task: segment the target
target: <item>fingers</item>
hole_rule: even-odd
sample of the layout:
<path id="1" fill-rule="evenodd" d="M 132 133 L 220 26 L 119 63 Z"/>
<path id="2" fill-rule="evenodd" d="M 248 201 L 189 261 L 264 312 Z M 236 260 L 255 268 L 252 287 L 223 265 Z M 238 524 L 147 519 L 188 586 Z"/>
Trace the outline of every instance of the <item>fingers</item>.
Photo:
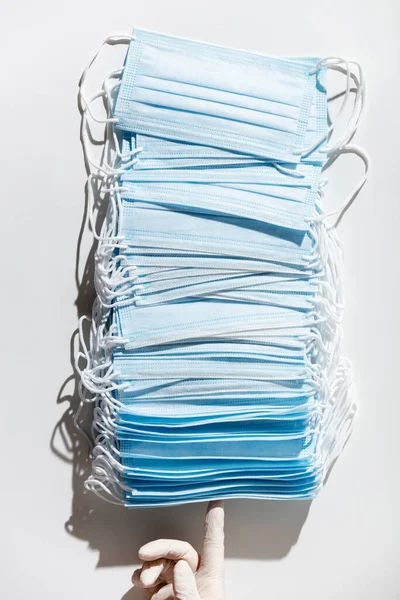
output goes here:
<path id="1" fill-rule="evenodd" d="M 182 560 L 187 562 L 193 572 L 197 570 L 199 562 L 199 558 L 198 554 L 190 544 L 186 542 L 177 540 L 159 539 L 142 546 L 139 551 L 139 558 L 144 561 L 151 562 L 164 558 L 169 560 L 178 561 Z"/>
<path id="2" fill-rule="evenodd" d="M 148 600 L 153 600 L 154 596 L 162 589 L 163 585 L 161 584 L 160 586 L 152 587 L 154 588 L 145 589 L 143 590 L 145 595 L 145 599 Z"/>
<path id="3" fill-rule="evenodd" d="M 173 587 L 172 583 L 166 583 L 163 581 L 153 586 L 149 587 L 144 587 L 141 582 L 140 575 L 141 569 L 137 569 L 132 577 L 132 583 L 135 585 L 133 586 L 142 588 L 145 594 L 146 600 L 174 600 L 174 596 Z"/>
<path id="4" fill-rule="evenodd" d="M 166 584 L 162 583 L 161 584 L 154 586 L 150 588 L 145 588 L 144 591 L 146 600 L 152 600 L 153 596 Z M 140 577 L 142 569 L 136 569 L 133 574 L 132 577 L 132 582 L 135 587 L 138 587 L 143 588 L 143 586 L 141 582 Z M 163 599 L 158 599 L 161 600 Z"/>
<path id="5" fill-rule="evenodd" d="M 150 563 L 149 562 L 145 562 L 142 567 L 140 577 L 140 581 L 143 588 L 149 588 L 155 586 L 160 576 L 163 572 L 166 566 L 164 559 L 159 559 Z"/>
<path id="6" fill-rule="evenodd" d="M 135 570 L 132 576 L 132 582 L 135 586 L 144 588 L 146 589 L 154 587 L 159 584 L 163 584 L 172 582 L 173 576 L 173 568 L 175 563 L 173 561 L 166 559 L 160 559 L 150 562 L 145 561 L 141 568 Z"/>
<path id="7" fill-rule="evenodd" d="M 195 576 L 188 563 L 183 560 L 179 560 L 174 567 L 173 589 L 176 600 L 201 600 L 201 599 L 197 590 Z"/>
<path id="8" fill-rule="evenodd" d="M 175 600 L 174 592 L 172 583 L 170 583 L 162 586 L 151 595 L 150 600 Z"/>
<path id="9" fill-rule="evenodd" d="M 131 579 L 134 586 L 142 587 L 141 580 L 140 582 L 140 577 L 142 569 L 140 568 L 138 569 L 136 569 L 133 574 Z"/>
<path id="10" fill-rule="evenodd" d="M 222 501 L 213 501 L 209 503 L 205 519 L 204 538 L 203 553 L 201 561 L 201 569 L 211 572 L 220 571 L 222 574 L 224 563 L 224 505 Z"/>

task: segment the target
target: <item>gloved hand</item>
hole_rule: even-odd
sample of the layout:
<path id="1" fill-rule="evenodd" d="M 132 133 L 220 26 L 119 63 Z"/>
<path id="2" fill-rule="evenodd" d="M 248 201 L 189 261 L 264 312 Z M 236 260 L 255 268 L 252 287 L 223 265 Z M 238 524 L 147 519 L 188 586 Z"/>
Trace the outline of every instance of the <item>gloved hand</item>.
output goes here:
<path id="1" fill-rule="evenodd" d="M 143 562 L 142 567 L 134 572 L 132 579 L 133 584 L 146 589 L 147 597 L 152 600 L 224 600 L 225 596 L 224 589 L 224 512 L 223 501 L 211 501 L 208 506 L 205 521 L 203 552 L 200 557 L 195 549 L 187 542 L 175 540 L 161 539 L 146 544 L 139 549 L 139 557 Z"/>

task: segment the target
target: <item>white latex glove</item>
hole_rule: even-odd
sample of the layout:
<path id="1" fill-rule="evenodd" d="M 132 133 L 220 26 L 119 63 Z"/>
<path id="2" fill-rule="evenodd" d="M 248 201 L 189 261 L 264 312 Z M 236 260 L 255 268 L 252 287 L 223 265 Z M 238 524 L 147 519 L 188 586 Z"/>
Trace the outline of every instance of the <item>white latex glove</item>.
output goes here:
<path id="1" fill-rule="evenodd" d="M 147 597 L 152 600 L 224 600 L 225 596 L 224 589 L 224 507 L 222 501 L 213 501 L 208 504 L 205 522 L 203 552 L 201 557 L 189 543 L 177 540 L 161 539 L 149 543 L 141 547 L 139 551 L 139 557 L 143 562 L 143 566 L 135 571 L 132 577 L 133 585 L 146 589 Z"/>

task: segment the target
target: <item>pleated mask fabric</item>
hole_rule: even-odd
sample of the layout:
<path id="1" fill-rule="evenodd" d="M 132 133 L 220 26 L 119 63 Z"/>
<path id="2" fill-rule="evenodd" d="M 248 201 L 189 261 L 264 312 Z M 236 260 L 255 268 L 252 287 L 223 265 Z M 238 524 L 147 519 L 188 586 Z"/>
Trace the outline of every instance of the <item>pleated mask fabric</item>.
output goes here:
<path id="1" fill-rule="evenodd" d="M 223 149 L 288 162 L 299 162 L 300 156 L 294 153 L 305 145 L 307 127 L 315 94 L 317 74 L 313 71 L 318 62 L 318 58 L 299 62 L 246 53 L 145 31 L 136 30 L 128 52 L 124 75 L 115 110 L 119 128 L 125 130 L 175 140 L 218 147 L 223 139 Z"/>

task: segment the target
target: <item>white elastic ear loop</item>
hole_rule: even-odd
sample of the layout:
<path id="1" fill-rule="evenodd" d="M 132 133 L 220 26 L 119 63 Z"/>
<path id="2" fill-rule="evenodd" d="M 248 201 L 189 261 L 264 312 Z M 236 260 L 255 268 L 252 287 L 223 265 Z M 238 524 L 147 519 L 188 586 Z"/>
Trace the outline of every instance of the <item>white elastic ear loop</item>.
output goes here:
<path id="1" fill-rule="evenodd" d="M 84 110 L 82 115 L 81 128 L 82 141 L 84 150 L 85 157 L 89 165 L 91 170 L 104 177 L 108 177 L 115 176 L 116 172 L 114 168 L 105 161 L 104 158 L 101 161 L 101 166 L 95 162 L 91 156 L 91 141 L 89 135 L 89 129 L 88 118 L 91 114 L 89 109 L 92 102 L 101 97 L 105 97 L 105 93 L 104 90 L 99 90 L 88 100 L 87 109 Z M 108 149 L 109 143 L 105 138 L 102 155 L 104 157 L 105 153 Z M 99 122 L 101 121 L 95 119 Z"/>
<path id="2" fill-rule="evenodd" d="M 359 147 L 351 145 L 348 145 L 341 149 L 341 154 L 352 153 L 359 157 L 364 162 L 365 171 L 363 176 L 357 185 L 340 208 L 329 213 L 325 213 L 321 216 L 310 219 L 311 222 L 325 221 L 327 218 L 338 215 L 338 217 L 333 225 L 328 226 L 328 229 L 336 228 L 339 224 L 343 216 L 354 201 L 358 194 L 365 184 L 368 178 L 370 160 L 368 154 Z"/>
<path id="3" fill-rule="evenodd" d="M 78 336 L 79 342 L 82 348 L 83 352 L 77 352 L 75 362 L 75 367 L 78 373 L 81 373 L 81 369 L 79 367 L 77 363 L 80 357 L 84 357 L 86 361 L 86 365 L 89 365 L 91 360 L 89 351 L 84 338 L 83 325 L 84 322 L 87 321 L 91 324 L 91 320 L 88 316 L 84 315 L 79 318 L 78 324 Z"/>
<path id="4" fill-rule="evenodd" d="M 93 442 L 89 435 L 84 430 L 80 424 L 79 420 L 85 403 L 89 403 L 82 400 L 81 400 L 79 405 L 75 413 L 73 418 L 73 422 L 75 427 L 84 438 L 86 441 L 89 447 L 90 451 L 92 451 L 93 447 Z"/>
<path id="5" fill-rule="evenodd" d="M 84 337 L 83 328 L 83 322 L 86 321 L 92 322 L 90 318 L 84 315 L 79 319 L 78 326 L 78 332 L 79 342 L 82 350 L 75 353 L 74 361 L 75 369 L 82 378 L 82 371 L 78 364 L 79 359 L 83 357 L 86 361 L 86 366 L 90 365 L 91 359 Z M 80 403 L 73 417 L 73 421 L 76 428 L 88 443 L 90 449 L 93 449 L 93 443 L 88 434 L 84 431 L 79 422 L 79 419 L 82 411 L 85 404 L 89 404 L 93 402 L 93 398 L 87 399 L 82 392 L 79 390 Z"/>
<path id="6" fill-rule="evenodd" d="M 84 152 L 85 158 L 91 169 L 96 169 L 99 173 L 100 169 L 91 157 L 90 152 L 91 143 L 89 135 L 88 114 L 91 113 L 87 110 L 87 106 L 90 106 L 90 103 L 95 100 L 99 97 L 103 95 L 103 91 L 102 93 L 96 92 L 91 98 L 85 109 L 83 111 L 81 121 L 81 131 L 82 141 Z"/>
<path id="7" fill-rule="evenodd" d="M 88 218 L 92 233 L 95 239 L 100 242 L 104 242 L 106 241 L 115 244 L 123 240 L 123 236 L 119 235 L 113 235 L 105 236 L 103 231 L 97 233 L 95 220 L 94 199 L 94 195 L 92 187 L 92 184 L 94 176 L 92 173 L 88 178 Z"/>
<path id="8" fill-rule="evenodd" d="M 354 61 L 349 61 L 347 65 L 354 65 L 358 71 L 358 77 L 352 72 L 349 74 L 354 81 L 356 86 L 355 98 L 353 108 L 346 125 L 346 132 L 340 140 L 335 144 L 326 148 L 328 157 L 333 155 L 342 149 L 349 143 L 357 129 L 364 108 L 365 98 L 365 81 L 363 71 L 360 64 Z"/>
<path id="9" fill-rule="evenodd" d="M 88 64 L 84 70 L 82 74 L 78 85 L 79 89 L 79 97 L 82 102 L 84 110 L 87 106 L 87 105 L 83 91 L 87 75 L 91 67 L 105 45 L 112 45 L 129 43 L 137 38 L 133 36 L 125 35 L 113 35 L 107 37 L 102 43 L 98 50 Z M 101 123 L 115 122 L 117 119 L 112 119 L 100 120 L 94 119 Z"/>
<path id="10" fill-rule="evenodd" d="M 342 114 L 347 106 L 350 90 L 350 80 L 351 76 L 347 61 L 338 57 L 326 57 L 328 58 L 321 59 L 310 73 L 311 76 L 324 67 L 328 69 L 341 64 L 345 66 L 346 72 L 346 87 L 343 101 L 336 118 L 321 136 L 307 148 L 300 149 L 294 152 L 295 155 L 307 155 L 322 143 L 328 136 L 335 126 L 337 120 Z"/>
<path id="11" fill-rule="evenodd" d="M 116 493 L 107 488 L 107 486 L 102 482 L 91 476 L 84 483 L 85 488 L 90 491 L 96 494 L 100 499 L 105 500 L 111 503 L 119 506 L 123 504 L 123 500 L 118 497 Z"/>
<path id="12" fill-rule="evenodd" d="M 119 73 L 123 72 L 124 68 L 119 70 L 112 73 L 104 80 L 103 85 L 104 95 L 106 102 L 108 115 L 112 114 L 112 94 L 115 89 L 121 85 L 121 82 L 116 83 L 115 85 L 111 87 L 110 84 L 111 79 Z M 114 129 L 111 124 L 112 129 L 111 132 L 114 142 L 114 146 L 115 152 L 120 159 L 125 162 L 135 156 L 142 151 L 142 148 L 137 148 L 128 152 L 124 154 L 119 150 L 119 142 L 118 138 Z M 123 168 L 127 169 L 135 163 L 135 161 L 133 161 L 128 164 L 124 164 Z"/>
<path id="13" fill-rule="evenodd" d="M 107 115 L 111 114 L 111 103 L 107 96 L 107 93 L 103 88 L 94 93 L 89 100 L 85 100 L 85 108 L 82 115 L 82 137 L 84 144 L 86 158 L 90 166 L 98 172 L 104 174 L 105 176 L 113 174 L 114 170 L 112 166 L 108 165 L 104 158 L 101 162 L 101 166 L 95 163 L 95 161 L 90 158 L 90 150 L 91 144 L 88 132 L 89 131 L 88 116 L 94 121 L 100 123 L 113 123 L 115 120 L 108 119 L 102 120 L 96 118 L 91 111 L 91 104 L 101 97 L 105 100 L 107 109 Z M 109 142 L 107 136 L 105 138 L 103 150 L 103 156 L 105 156 L 109 148 Z"/>
<path id="14" fill-rule="evenodd" d="M 85 109 L 82 116 L 82 138 L 84 145 L 86 158 L 90 166 L 96 171 L 106 176 L 114 176 L 118 173 L 114 167 L 107 163 L 104 158 L 99 166 L 94 160 L 90 158 L 90 147 L 91 145 L 88 132 L 89 127 L 88 122 L 88 115 L 94 121 L 98 123 L 106 123 L 107 127 L 111 127 L 109 134 L 105 136 L 103 151 L 103 156 L 107 156 L 110 150 L 110 138 L 112 138 L 114 143 L 112 150 L 122 161 L 130 160 L 127 164 L 126 161 L 121 168 L 120 174 L 135 164 L 138 160 L 135 156 L 141 152 L 142 148 L 135 149 L 125 154 L 123 154 L 119 148 L 119 142 L 118 137 L 113 127 L 113 123 L 117 120 L 110 118 L 103 120 L 99 119 L 93 115 L 91 108 L 91 104 L 101 97 L 104 99 L 108 116 L 112 113 L 112 102 L 111 95 L 113 90 L 120 85 L 120 82 L 111 87 L 108 85 L 110 80 L 117 74 L 124 71 L 120 69 L 111 73 L 108 78 L 104 81 L 102 89 L 94 93 L 89 100 L 85 100 Z"/>
<path id="15" fill-rule="evenodd" d="M 347 130 L 344 136 L 335 144 L 326 148 L 328 157 L 342 148 L 349 142 L 357 129 L 360 118 L 364 107 L 365 91 L 365 82 L 363 72 L 359 63 L 354 61 L 346 61 L 342 58 L 330 57 L 321 60 L 316 66 L 310 74 L 312 74 L 325 65 L 327 69 L 337 70 L 343 64 L 346 75 L 346 87 L 342 104 L 335 119 L 321 137 L 309 147 L 295 152 L 296 155 L 300 154 L 306 156 L 325 140 L 334 128 L 344 112 L 347 105 L 350 94 L 350 83 L 352 78 L 355 82 L 356 86 L 356 92 L 354 104 L 352 112 L 347 122 Z M 354 65 L 358 71 L 358 77 L 350 70 L 349 65 Z"/>
<path id="16" fill-rule="evenodd" d="M 83 102 L 83 108 L 84 112 L 88 113 L 88 114 L 92 120 L 97 123 L 104 124 L 117 121 L 117 119 L 115 118 L 100 119 L 94 115 L 92 111 L 91 104 L 93 104 L 95 100 L 101 97 L 106 98 L 106 93 L 104 89 L 98 91 L 88 99 L 81 92 L 80 97 Z"/>
<path id="17" fill-rule="evenodd" d="M 335 119 L 328 128 L 323 136 L 319 140 L 317 144 L 318 145 L 332 132 L 338 120 L 340 119 L 346 108 L 348 103 L 350 93 L 351 77 L 351 72 L 349 67 L 349 63 L 345 60 L 340 58 L 334 57 L 329 57 L 331 58 L 324 59 L 317 65 L 318 69 L 314 69 L 314 72 L 320 68 L 321 63 L 326 63 L 326 67 L 334 70 L 338 66 L 343 65 L 345 69 L 346 75 L 346 84 L 343 101 L 337 114 Z M 328 154 L 331 151 L 327 149 Z M 313 149 L 316 147 L 315 144 Z"/>

